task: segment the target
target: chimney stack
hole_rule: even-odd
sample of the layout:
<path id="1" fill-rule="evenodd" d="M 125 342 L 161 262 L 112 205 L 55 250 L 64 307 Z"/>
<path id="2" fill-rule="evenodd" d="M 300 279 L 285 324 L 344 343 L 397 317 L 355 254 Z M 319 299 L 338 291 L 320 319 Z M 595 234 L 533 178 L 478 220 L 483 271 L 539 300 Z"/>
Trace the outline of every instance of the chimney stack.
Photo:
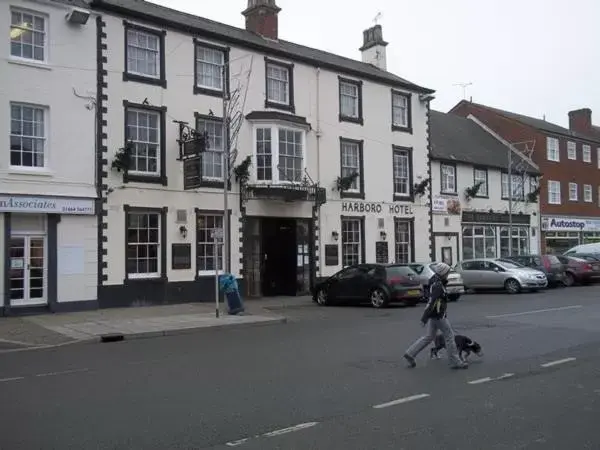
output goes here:
<path id="1" fill-rule="evenodd" d="M 248 6 L 246 10 L 242 12 L 246 20 L 246 30 L 260 35 L 266 38 L 274 40 L 278 40 L 278 13 L 282 10 L 276 5 L 275 0 L 248 0 Z"/>
<path id="2" fill-rule="evenodd" d="M 387 42 L 383 40 L 381 25 L 376 25 L 363 32 L 363 46 L 359 49 L 362 54 L 362 61 L 373 65 L 384 71 L 387 70 L 386 51 Z"/>
<path id="3" fill-rule="evenodd" d="M 592 131 L 592 113 L 591 109 L 587 108 L 583 108 L 581 109 L 568 112 L 569 118 L 569 130 L 577 132 L 584 134 L 590 134 Z"/>

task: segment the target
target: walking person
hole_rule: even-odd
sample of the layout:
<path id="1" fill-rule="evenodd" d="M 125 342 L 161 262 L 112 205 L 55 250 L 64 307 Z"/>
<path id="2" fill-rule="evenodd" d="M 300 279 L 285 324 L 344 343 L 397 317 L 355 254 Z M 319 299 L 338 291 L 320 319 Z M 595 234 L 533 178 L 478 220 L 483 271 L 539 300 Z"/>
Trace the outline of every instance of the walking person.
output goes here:
<path id="1" fill-rule="evenodd" d="M 407 350 L 404 356 L 411 368 L 416 367 L 416 363 L 415 358 L 422 350 L 434 341 L 437 331 L 440 330 L 444 337 L 446 345 L 446 349 L 451 367 L 455 369 L 467 368 L 468 364 L 460 359 L 455 342 L 454 333 L 450 323 L 446 316 L 447 304 L 447 295 L 445 286 L 448 281 L 447 279 L 451 269 L 449 265 L 445 263 L 435 263 L 430 266 L 434 274 L 430 281 L 429 298 L 425 310 L 421 319 L 422 326 L 427 326 L 427 333 L 423 336 L 415 341 Z"/>

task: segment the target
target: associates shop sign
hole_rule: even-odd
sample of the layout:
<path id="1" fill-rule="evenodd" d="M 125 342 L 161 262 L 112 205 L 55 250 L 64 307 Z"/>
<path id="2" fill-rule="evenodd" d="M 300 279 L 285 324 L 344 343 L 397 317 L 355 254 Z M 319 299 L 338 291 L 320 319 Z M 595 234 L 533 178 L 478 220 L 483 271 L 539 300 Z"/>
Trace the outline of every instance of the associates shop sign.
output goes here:
<path id="1" fill-rule="evenodd" d="M 0 212 L 33 213 L 58 214 L 87 215 L 93 215 L 95 212 L 95 203 L 94 199 L 51 197 L 20 196 L 14 195 L 0 195 Z"/>
<path id="2" fill-rule="evenodd" d="M 563 217 L 554 217 L 544 216 L 542 219 L 542 230 L 547 231 L 572 231 L 576 232 L 589 231 L 600 231 L 600 219 L 586 219 Z"/>

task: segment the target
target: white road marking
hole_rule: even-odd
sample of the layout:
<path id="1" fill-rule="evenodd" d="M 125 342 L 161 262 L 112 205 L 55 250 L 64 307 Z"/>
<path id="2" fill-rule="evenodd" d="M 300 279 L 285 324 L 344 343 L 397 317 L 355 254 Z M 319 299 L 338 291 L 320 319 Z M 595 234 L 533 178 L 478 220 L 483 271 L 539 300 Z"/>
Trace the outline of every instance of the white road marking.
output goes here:
<path id="1" fill-rule="evenodd" d="M 514 376 L 514 373 L 506 373 L 494 379 L 496 380 L 500 380 L 509 378 Z"/>
<path id="2" fill-rule="evenodd" d="M 273 431 L 263 434 L 263 436 L 268 437 L 272 437 L 281 435 L 286 434 L 292 432 L 298 431 L 312 427 L 318 424 L 318 422 L 311 422 L 307 423 L 304 423 L 300 424 L 290 427 Z"/>
<path id="3" fill-rule="evenodd" d="M 492 379 L 491 377 L 486 377 L 484 378 L 478 379 L 470 381 L 467 383 L 473 385 L 485 383 L 493 380 Z"/>
<path id="4" fill-rule="evenodd" d="M 543 309 L 516 313 L 502 314 L 500 315 L 484 316 L 489 319 L 506 317 L 510 317 L 526 315 L 541 313 L 548 312 L 558 311 L 583 308 L 583 305 L 571 305 L 573 306 L 568 306 L 553 308 Z"/>
<path id="5" fill-rule="evenodd" d="M 56 376 L 60 375 L 77 373 L 86 372 L 90 370 L 86 368 L 82 368 L 84 369 L 78 369 L 62 371 L 45 373 L 37 374 L 34 376 L 39 377 Z"/>
<path id="6" fill-rule="evenodd" d="M 547 363 L 541 364 L 541 367 L 545 368 L 554 366 L 570 362 L 577 360 L 573 357 L 568 357 L 570 358 L 566 358 L 559 360 L 552 361 Z"/>
<path id="7" fill-rule="evenodd" d="M 402 404 L 413 401 L 426 398 L 430 396 L 430 394 L 422 393 L 424 394 L 419 394 L 399 399 L 385 403 L 372 406 L 374 407 L 372 408 L 379 409 L 380 409 L 397 405 Z"/>
<path id="8" fill-rule="evenodd" d="M 241 445 L 250 440 L 250 438 L 246 438 L 226 443 L 226 446 L 233 447 L 235 447 Z"/>
<path id="9" fill-rule="evenodd" d="M 13 378 L 8 378 L 0 379 L 0 382 L 7 382 L 21 380 L 25 378 L 23 377 L 11 377 Z"/>

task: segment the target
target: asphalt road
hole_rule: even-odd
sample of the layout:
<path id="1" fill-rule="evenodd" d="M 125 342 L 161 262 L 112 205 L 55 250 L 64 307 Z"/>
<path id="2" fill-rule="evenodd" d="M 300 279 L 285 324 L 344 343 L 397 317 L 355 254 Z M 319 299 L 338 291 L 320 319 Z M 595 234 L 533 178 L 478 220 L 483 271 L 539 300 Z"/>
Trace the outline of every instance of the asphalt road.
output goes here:
<path id="1" fill-rule="evenodd" d="M 85 344 L 1 355 L 0 394 L 2 409 L 0 424 L 0 449 L 286 449 L 412 449 L 599 449 L 600 443 L 596 425 L 600 412 L 600 286 L 552 290 L 545 293 L 515 295 L 491 294 L 470 295 L 450 306 L 449 315 L 455 329 L 482 343 L 486 356 L 474 360 L 467 371 L 450 371 L 445 359 L 429 361 L 425 351 L 419 356 L 417 369 L 406 369 L 401 357 L 405 348 L 423 331 L 418 322 L 422 308 L 395 308 L 379 311 L 366 307 L 321 308 L 313 306 L 286 309 L 290 323 L 257 328 L 203 331 L 195 334 L 108 344 Z"/>

